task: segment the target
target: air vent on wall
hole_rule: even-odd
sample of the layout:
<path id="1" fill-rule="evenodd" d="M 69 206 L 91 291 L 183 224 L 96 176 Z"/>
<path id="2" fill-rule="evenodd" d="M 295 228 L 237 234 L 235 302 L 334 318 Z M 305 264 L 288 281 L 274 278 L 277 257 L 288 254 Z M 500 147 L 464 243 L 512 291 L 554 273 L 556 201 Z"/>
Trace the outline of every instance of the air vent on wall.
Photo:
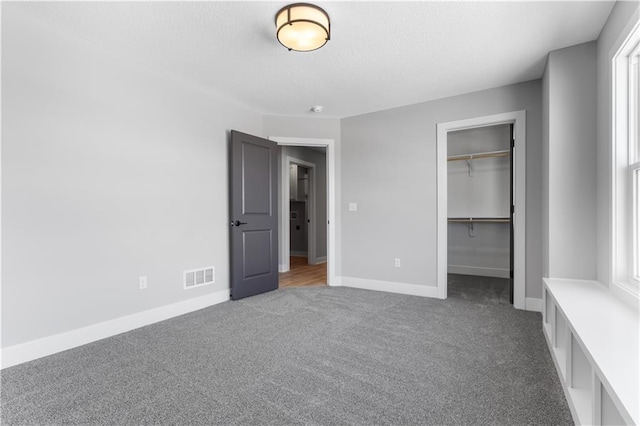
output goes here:
<path id="1" fill-rule="evenodd" d="M 203 268 L 184 271 L 184 289 L 189 289 L 201 286 L 210 284 L 215 282 L 215 267 L 212 266 Z"/>

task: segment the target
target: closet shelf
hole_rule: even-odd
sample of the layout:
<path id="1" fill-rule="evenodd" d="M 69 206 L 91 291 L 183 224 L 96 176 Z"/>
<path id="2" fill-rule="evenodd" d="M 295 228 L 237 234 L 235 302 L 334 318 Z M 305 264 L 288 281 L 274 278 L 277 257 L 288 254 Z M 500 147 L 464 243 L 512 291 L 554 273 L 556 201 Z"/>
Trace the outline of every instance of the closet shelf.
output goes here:
<path id="1" fill-rule="evenodd" d="M 447 219 L 449 223 L 510 223 L 510 217 L 452 217 Z"/>
<path id="2" fill-rule="evenodd" d="M 459 155 L 448 156 L 447 161 L 475 160 L 476 159 L 498 157 L 509 157 L 511 154 L 510 150 L 501 150 L 497 151 L 483 152 L 478 153 Z"/>

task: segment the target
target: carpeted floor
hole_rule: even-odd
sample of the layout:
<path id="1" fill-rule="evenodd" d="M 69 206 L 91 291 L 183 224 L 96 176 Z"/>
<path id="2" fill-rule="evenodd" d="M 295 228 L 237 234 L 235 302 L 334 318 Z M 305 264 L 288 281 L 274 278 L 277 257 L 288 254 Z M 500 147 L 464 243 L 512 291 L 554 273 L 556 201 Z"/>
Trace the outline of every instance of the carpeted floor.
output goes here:
<path id="1" fill-rule="evenodd" d="M 229 302 L 1 371 L 1 423 L 6 424 L 247 424 L 273 425 L 296 424 L 396 424 L 573 424 L 541 330 L 541 314 L 514 310 L 508 303 L 507 280 L 451 275 L 447 301 L 346 288 L 318 287 L 285 289 L 235 302 Z"/>

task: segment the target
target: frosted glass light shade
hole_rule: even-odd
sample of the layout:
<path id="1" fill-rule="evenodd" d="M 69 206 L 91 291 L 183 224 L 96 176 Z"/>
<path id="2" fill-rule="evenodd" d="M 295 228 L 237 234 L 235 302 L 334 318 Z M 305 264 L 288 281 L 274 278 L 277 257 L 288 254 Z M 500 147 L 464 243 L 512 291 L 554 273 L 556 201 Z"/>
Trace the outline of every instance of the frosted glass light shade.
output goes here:
<path id="1" fill-rule="evenodd" d="M 327 14 L 323 9 L 311 4 L 301 3 L 297 3 L 283 7 L 276 15 L 276 19 L 277 37 L 280 43 L 288 49 L 298 51 L 310 51 L 315 50 L 325 45 L 330 38 L 330 22 Z"/>

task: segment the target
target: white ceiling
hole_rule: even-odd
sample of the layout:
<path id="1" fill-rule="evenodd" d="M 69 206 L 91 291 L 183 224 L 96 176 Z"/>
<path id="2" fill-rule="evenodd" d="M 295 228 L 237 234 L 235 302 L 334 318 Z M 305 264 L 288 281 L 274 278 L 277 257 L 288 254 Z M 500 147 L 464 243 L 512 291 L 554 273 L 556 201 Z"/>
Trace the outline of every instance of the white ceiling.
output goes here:
<path id="1" fill-rule="evenodd" d="M 316 3 L 327 11 L 331 19 L 331 41 L 322 49 L 312 52 L 289 52 L 275 40 L 274 14 L 287 2 L 84 2 L 4 3 L 3 7 L 16 8 L 74 34 L 109 51 L 169 73 L 237 101 L 255 111 L 274 115 L 311 116 L 310 106 L 324 105 L 323 117 L 346 117 L 541 78 L 548 51 L 596 39 L 613 6 L 613 2 L 588 1 L 584 2 L 375 2 L 361 1 Z"/>

